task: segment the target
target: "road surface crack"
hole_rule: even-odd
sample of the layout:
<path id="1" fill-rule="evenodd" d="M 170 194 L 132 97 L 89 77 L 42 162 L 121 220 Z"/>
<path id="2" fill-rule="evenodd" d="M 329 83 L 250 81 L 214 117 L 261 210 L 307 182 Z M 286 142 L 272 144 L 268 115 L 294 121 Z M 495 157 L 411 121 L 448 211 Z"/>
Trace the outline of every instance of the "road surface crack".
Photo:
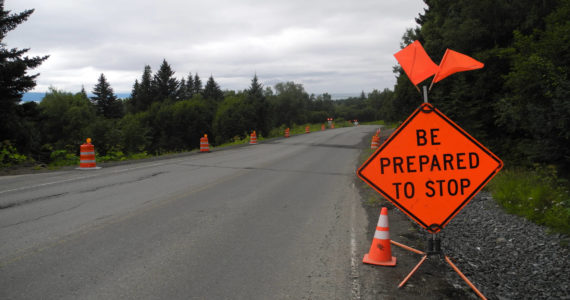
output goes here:
<path id="1" fill-rule="evenodd" d="M 121 185 L 138 182 L 163 174 L 167 173 L 169 172 L 157 172 L 143 176 L 140 177 L 136 179 L 127 181 L 119 182 L 114 183 L 95 187 L 88 189 L 80 191 L 78 192 L 80 193 L 84 193 L 93 192 L 102 189 Z"/>
<path id="2" fill-rule="evenodd" d="M 22 221 L 15 223 L 10 224 L 0 227 L 0 229 L 2 229 L 26 223 L 32 222 L 48 217 L 53 216 L 70 211 L 81 206 L 86 203 L 80 203 L 78 204 L 73 206 L 66 209 L 36 217 L 36 218 L 31 219 Z"/>
<path id="3" fill-rule="evenodd" d="M 4 204 L 0 204 L 0 210 L 22 205 L 44 200 L 55 198 L 68 194 L 66 191 L 65 193 L 61 193 L 45 196 L 15 202 L 11 202 Z"/>

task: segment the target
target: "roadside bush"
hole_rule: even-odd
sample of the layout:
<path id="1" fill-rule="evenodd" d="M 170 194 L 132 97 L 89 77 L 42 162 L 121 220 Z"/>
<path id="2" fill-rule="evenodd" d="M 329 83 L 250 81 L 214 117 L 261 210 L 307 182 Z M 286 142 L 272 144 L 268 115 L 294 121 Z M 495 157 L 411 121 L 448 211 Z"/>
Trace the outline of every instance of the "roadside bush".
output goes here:
<path id="1" fill-rule="evenodd" d="M 51 152 L 50 156 L 50 160 L 49 167 L 53 168 L 54 167 L 59 167 L 73 165 L 78 165 L 79 163 L 79 157 L 76 155 L 65 150 L 55 150 Z"/>
<path id="2" fill-rule="evenodd" d="M 19 153 L 15 147 L 8 141 L 4 141 L 1 143 L 0 154 L 0 166 L 2 168 L 20 164 L 28 160 L 28 157 Z"/>
<path id="3" fill-rule="evenodd" d="M 106 155 L 97 156 L 96 159 L 98 162 L 115 161 L 122 161 L 127 159 L 127 156 L 121 151 L 113 150 L 111 151 L 107 151 Z"/>

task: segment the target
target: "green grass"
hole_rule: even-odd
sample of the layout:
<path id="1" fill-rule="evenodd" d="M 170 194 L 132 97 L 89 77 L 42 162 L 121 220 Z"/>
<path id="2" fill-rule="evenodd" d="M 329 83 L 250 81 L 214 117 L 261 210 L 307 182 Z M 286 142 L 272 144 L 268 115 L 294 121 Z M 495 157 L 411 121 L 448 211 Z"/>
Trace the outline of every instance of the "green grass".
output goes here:
<path id="1" fill-rule="evenodd" d="M 522 216 L 538 224 L 547 226 L 552 231 L 566 234 L 570 234 L 570 199 L 568 182 L 559 178 L 554 167 L 536 167 L 535 170 L 531 170 L 513 169 L 501 171 L 491 182 L 488 187 L 494 198 L 507 212 Z"/>
<path id="2" fill-rule="evenodd" d="M 323 123 L 311 124 L 305 123 L 307 124 L 301 124 L 299 125 L 295 124 L 289 127 L 290 129 L 290 135 L 305 134 L 305 130 L 306 126 L 309 126 L 311 132 L 321 131 L 322 124 L 325 124 L 326 130 L 329 130 L 330 128 L 327 123 Z M 284 132 L 287 127 L 285 126 L 281 126 L 271 130 L 268 138 L 271 138 L 284 136 Z M 335 128 L 350 127 L 354 126 L 353 124 L 347 121 L 342 121 L 340 122 L 334 122 Z"/>
<path id="3" fill-rule="evenodd" d="M 220 148 L 230 146 L 232 146 L 244 144 L 248 144 L 249 142 L 249 137 L 242 138 L 238 137 L 234 137 L 232 140 L 232 141 L 210 148 Z M 265 138 L 258 134 L 257 136 L 257 140 L 259 141 Z"/>
<path id="4" fill-rule="evenodd" d="M 374 121 L 359 123 L 362 125 L 385 125 L 385 122 L 382 120 L 377 120 L 379 121 Z"/>

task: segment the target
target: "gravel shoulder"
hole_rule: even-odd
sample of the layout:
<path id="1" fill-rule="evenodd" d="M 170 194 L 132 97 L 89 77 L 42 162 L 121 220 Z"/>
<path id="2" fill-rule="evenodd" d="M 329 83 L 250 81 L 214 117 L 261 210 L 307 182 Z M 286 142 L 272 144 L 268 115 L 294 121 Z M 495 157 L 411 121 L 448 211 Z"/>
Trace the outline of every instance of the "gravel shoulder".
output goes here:
<path id="1" fill-rule="evenodd" d="M 493 200 L 489 192 L 482 191 L 454 218 L 438 236 L 442 239 L 442 250 L 477 288 L 489 299 L 570 299 L 570 270 L 568 242 L 568 236 L 548 233 L 547 229 L 520 217 L 508 214 Z M 420 260 L 422 256 L 392 245 L 392 255 L 397 257 L 397 267 L 382 267 L 363 264 L 360 268 L 361 288 L 362 299 L 480 299 L 440 256 L 430 256 L 422 265 L 403 288 L 397 289 L 398 285 Z M 371 243 L 381 206 L 388 206 L 391 239 L 425 252 L 427 240 L 431 235 L 391 204 L 385 200 L 372 204 L 370 199 L 379 199 L 379 194 L 355 176 L 355 183 L 360 192 L 362 204 L 368 215 L 368 224 L 367 235 Z M 381 143 L 393 132 L 386 130 L 381 134 Z M 369 144 L 368 137 L 364 142 Z"/>

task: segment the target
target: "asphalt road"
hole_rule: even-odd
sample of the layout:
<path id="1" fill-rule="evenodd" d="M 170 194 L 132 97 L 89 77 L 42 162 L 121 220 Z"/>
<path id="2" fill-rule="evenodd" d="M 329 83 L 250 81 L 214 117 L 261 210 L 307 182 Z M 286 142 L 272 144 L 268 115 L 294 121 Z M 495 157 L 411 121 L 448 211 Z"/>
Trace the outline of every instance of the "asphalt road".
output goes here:
<path id="1" fill-rule="evenodd" d="M 69 170 L 48 173 L 0 177 L 0 299 L 330 299 L 352 299 L 360 297 L 358 271 L 363 253 L 370 243 L 366 234 L 367 219 L 354 184 L 356 162 L 364 137 L 368 137 L 377 127 L 361 126 L 315 132 L 227 150 L 114 166 L 91 171 Z"/>

